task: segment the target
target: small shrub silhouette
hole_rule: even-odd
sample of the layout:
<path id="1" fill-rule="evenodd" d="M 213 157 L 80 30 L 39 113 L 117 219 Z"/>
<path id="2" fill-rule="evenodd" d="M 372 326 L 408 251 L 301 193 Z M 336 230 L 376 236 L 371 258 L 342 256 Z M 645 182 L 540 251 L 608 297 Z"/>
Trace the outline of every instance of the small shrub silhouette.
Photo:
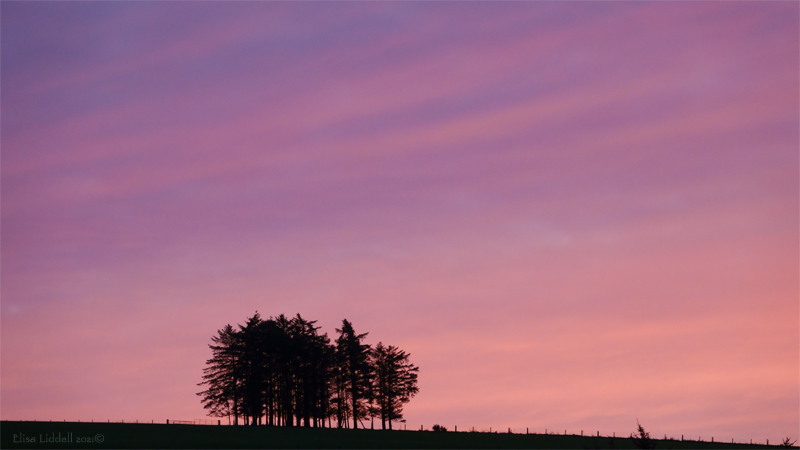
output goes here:
<path id="1" fill-rule="evenodd" d="M 635 446 L 640 449 L 654 449 L 656 445 L 655 446 L 655 441 L 650 438 L 650 434 L 644 429 L 637 419 L 637 431 L 630 436 L 633 440 Z"/>
<path id="2" fill-rule="evenodd" d="M 432 430 L 436 432 L 446 432 L 447 430 L 447 428 L 438 424 L 434 424 L 436 425 L 433 425 Z"/>
<path id="3" fill-rule="evenodd" d="M 792 441 L 790 437 L 786 437 L 779 445 L 779 446 L 788 447 L 792 447 L 795 443 L 797 441 Z"/>

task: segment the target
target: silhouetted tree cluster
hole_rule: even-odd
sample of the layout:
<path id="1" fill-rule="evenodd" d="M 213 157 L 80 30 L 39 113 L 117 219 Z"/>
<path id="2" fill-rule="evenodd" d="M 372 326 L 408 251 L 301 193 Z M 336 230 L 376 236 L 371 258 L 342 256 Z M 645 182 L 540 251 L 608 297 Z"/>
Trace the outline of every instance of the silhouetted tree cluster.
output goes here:
<path id="1" fill-rule="evenodd" d="M 234 424 L 239 424 L 241 418 L 244 424 L 257 425 L 321 427 L 331 427 L 334 419 L 338 428 L 364 427 L 363 420 L 379 417 L 383 428 L 392 427 L 392 422 L 402 420 L 402 408 L 417 392 L 418 368 L 409 362 L 409 354 L 393 346 L 385 346 L 379 342 L 374 348 L 363 342 L 368 333 L 357 334 L 349 321 L 343 320 L 341 328 L 336 329 L 338 336 L 333 344 L 326 334 L 319 334 L 314 321 L 305 320 L 299 314 L 290 320 L 283 315 L 263 320 L 257 312 L 237 329 L 228 324 L 212 337 L 212 358 L 207 361 L 202 382 L 197 385 L 207 388 L 198 394 L 211 417 L 227 417 Z"/>

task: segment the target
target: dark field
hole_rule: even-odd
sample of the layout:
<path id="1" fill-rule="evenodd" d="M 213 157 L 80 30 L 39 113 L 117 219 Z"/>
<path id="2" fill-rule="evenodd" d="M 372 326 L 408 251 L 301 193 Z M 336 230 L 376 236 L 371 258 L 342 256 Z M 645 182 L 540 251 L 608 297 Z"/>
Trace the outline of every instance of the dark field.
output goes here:
<path id="1" fill-rule="evenodd" d="M 251 448 L 488 448 L 522 449 L 526 448 L 617 449 L 636 448 L 632 439 L 626 438 L 590 437 L 562 435 L 451 432 L 359 430 L 300 428 L 164 424 L 1 421 L 0 426 L 0 447 L 5 448 Z M 691 441 L 655 440 L 656 449 L 723 448 L 765 448 L 765 445 L 734 444 Z"/>

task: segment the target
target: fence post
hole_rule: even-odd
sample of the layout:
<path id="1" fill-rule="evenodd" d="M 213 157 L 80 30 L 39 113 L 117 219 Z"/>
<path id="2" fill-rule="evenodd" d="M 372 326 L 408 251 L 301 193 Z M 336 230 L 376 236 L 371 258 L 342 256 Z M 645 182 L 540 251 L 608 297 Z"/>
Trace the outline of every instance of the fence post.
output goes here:
<path id="1" fill-rule="evenodd" d="M 457 426 L 458 425 L 454 426 L 454 432 L 457 432 Z"/>
<path id="2" fill-rule="evenodd" d="M 218 426 L 221 425 L 221 419 L 218 419 Z"/>
<path id="3" fill-rule="evenodd" d="M 166 422 L 166 424 L 169 424 L 169 419 L 167 419 Z"/>

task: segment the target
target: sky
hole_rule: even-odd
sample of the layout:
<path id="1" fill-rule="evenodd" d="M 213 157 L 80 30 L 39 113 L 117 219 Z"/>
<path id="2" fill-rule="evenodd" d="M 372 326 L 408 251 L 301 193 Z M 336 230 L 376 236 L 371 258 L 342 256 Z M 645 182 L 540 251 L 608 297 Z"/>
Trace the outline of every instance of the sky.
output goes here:
<path id="1" fill-rule="evenodd" d="M 741 2 L 1 2 L 0 7 L 0 416 L 4 420 L 190 420 L 206 417 L 197 393 L 212 336 L 227 324 L 241 324 L 250 316 L 303 315 L 331 337 L 345 318 L 370 342 L 399 346 L 420 369 L 419 394 L 404 408 L 408 428 L 451 427 L 629 435 L 639 422 L 655 436 L 763 442 L 800 437 L 800 4 L 791 1 Z"/>

